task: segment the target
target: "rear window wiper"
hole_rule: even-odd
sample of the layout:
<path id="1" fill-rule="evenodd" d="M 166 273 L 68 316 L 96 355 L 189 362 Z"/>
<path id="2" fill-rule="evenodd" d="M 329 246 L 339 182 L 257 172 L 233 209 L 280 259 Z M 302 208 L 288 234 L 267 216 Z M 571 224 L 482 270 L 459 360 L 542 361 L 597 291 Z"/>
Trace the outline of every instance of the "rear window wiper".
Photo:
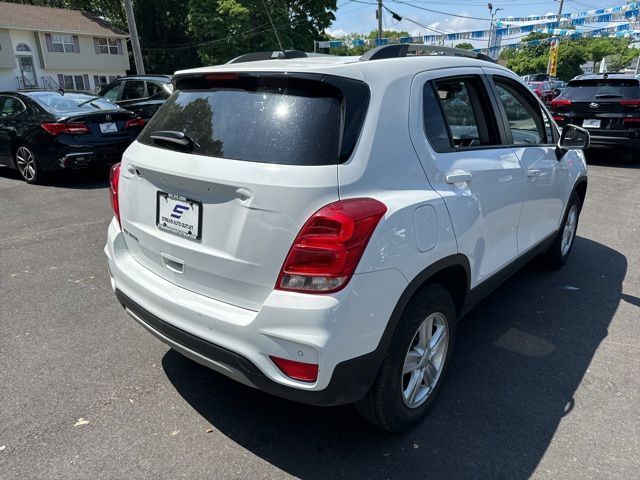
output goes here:
<path id="1" fill-rule="evenodd" d="M 91 98 L 83 102 L 78 104 L 78 106 L 82 106 L 89 103 L 93 102 L 95 100 L 103 98 L 99 96 L 94 96 L 96 97 L 91 97 Z"/>
<path id="2" fill-rule="evenodd" d="M 157 143 L 167 142 L 178 146 L 184 148 L 188 148 L 192 149 L 195 143 L 197 145 L 191 138 L 182 132 L 178 131 L 155 131 L 150 134 L 150 138 Z"/>

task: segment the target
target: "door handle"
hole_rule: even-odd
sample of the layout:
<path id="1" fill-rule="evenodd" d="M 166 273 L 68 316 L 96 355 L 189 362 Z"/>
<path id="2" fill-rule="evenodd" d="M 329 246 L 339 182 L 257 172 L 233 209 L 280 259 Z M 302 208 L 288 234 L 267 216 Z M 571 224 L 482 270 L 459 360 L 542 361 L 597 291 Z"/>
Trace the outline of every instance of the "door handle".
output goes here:
<path id="1" fill-rule="evenodd" d="M 445 179 L 446 183 L 451 184 L 469 182 L 472 180 L 472 174 L 468 172 L 461 170 L 455 170 L 446 174 Z"/>
<path id="2" fill-rule="evenodd" d="M 541 174 L 541 170 L 537 169 L 531 169 L 527 171 L 526 174 L 528 178 L 536 178 Z"/>

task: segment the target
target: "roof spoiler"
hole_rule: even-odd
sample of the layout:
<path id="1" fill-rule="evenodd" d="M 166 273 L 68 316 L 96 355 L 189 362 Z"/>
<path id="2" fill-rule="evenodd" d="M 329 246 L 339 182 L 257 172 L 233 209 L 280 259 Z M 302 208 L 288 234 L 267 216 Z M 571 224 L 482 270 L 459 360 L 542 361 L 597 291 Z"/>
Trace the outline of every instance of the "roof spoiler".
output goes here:
<path id="1" fill-rule="evenodd" d="M 496 63 L 492 58 L 482 53 L 463 49 L 450 47 L 429 45 L 413 44 L 392 44 L 380 46 L 370 50 L 360 57 L 360 61 L 365 61 L 412 56 L 451 56 L 471 58 Z"/>
<path id="2" fill-rule="evenodd" d="M 271 51 L 253 52 L 239 56 L 228 61 L 227 64 L 231 64 L 275 59 L 280 60 L 284 59 L 305 58 L 309 56 L 305 52 L 297 50 L 287 50 L 283 51 Z"/>

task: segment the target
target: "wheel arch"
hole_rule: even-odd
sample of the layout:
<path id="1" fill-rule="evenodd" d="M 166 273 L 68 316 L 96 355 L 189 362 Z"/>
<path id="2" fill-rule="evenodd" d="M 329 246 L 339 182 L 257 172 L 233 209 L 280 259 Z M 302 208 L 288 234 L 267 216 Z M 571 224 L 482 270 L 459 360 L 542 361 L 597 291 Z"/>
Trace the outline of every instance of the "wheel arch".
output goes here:
<path id="1" fill-rule="evenodd" d="M 582 209 L 586 196 L 586 195 L 588 180 L 586 177 L 582 177 L 584 178 L 579 179 L 574 186 L 573 191 L 575 191 L 579 197 L 580 199 L 580 209 Z"/>
<path id="2" fill-rule="evenodd" d="M 420 294 L 421 289 L 433 284 L 439 284 L 451 292 L 458 316 L 463 313 L 470 286 L 470 265 L 467 257 L 461 254 L 455 254 L 436 261 L 418 274 L 407 286 L 397 302 L 391 315 L 376 349 L 370 354 L 374 364 L 371 373 L 370 386 L 373 382 L 380 367 L 397 326 L 409 303 L 415 296 Z"/>

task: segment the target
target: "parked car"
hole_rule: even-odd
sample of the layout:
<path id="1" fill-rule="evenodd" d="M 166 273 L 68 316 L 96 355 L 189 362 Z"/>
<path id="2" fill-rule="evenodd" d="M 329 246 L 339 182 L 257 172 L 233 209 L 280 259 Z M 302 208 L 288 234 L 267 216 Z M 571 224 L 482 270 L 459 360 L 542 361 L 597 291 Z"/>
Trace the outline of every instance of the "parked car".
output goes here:
<path id="1" fill-rule="evenodd" d="M 563 93 L 551 103 L 551 110 L 556 121 L 559 125 L 575 124 L 588 129 L 591 134 L 592 144 L 596 147 L 606 147 L 631 152 L 635 159 L 640 160 L 640 83 L 637 77 L 631 74 L 591 74 L 577 77 L 569 82 Z"/>
<path id="2" fill-rule="evenodd" d="M 55 170 L 80 168 L 92 165 L 110 165 L 120 160 L 121 155 L 142 129 L 143 121 L 133 113 L 94 96 L 83 93 L 29 90 L 25 91 L 0 92 L 0 164 L 16 168 L 23 179 L 29 183 L 41 183 L 48 173 Z"/>
<path id="3" fill-rule="evenodd" d="M 146 121 L 150 119 L 158 109 L 169 97 L 173 91 L 173 87 L 171 82 L 172 77 L 168 75 L 139 75 L 135 76 L 127 76 L 118 78 L 101 89 L 98 94 L 105 99 L 135 113 Z"/>
<path id="4" fill-rule="evenodd" d="M 583 148 L 588 147 L 588 132 L 572 125 L 559 132 L 539 99 L 509 70 L 456 49 L 390 45 L 377 48 L 358 58 L 332 56 L 237 63 L 176 73 L 176 91 L 111 171 L 111 199 L 115 216 L 108 229 L 106 252 L 113 290 L 128 313 L 147 330 L 179 352 L 235 380 L 285 398 L 316 405 L 355 403 L 366 418 L 383 429 L 397 432 L 418 423 L 434 400 L 450 363 L 458 320 L 486 295 L 528 260 L 542 253 L 551 267 L 561 267 L 570 255 L 588 182 Z M 514 105 L 505 110 L 504 98 Z M 422 55 L 407 55 L 411 48 Z"/>
<path id="5" fill-rule="evenodd" d="M 552 81 L 557 80 L 553 77 L 546 73 L 535 73 L 537 74 L 532 74 L 521 76 L 522 80 L 526 83 L 537 82 Z"/>
<path id="6" fill-rule="evenodd" d="M 541 82 L 530 82 L 528 85 L 532 90 L 545 104 L 549 105 L 554 98 L 559 94 L 559 91 L 555 88 L 553 83 L 548 81 Z"/>
<path id="7" fill-rule="evenodd" d="M 556 96 L 561 94 L 567 86 L 567 82 L 559 80 L 556 80 L 551 82 L 555 91 L 556 91 Z"/>

